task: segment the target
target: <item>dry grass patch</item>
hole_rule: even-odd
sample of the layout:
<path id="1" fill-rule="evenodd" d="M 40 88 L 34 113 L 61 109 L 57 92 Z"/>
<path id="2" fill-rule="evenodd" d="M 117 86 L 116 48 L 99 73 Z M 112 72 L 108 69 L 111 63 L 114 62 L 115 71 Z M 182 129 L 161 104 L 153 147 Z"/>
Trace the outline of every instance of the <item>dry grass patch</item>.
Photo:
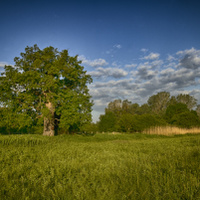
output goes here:
<path id="1" fill-rule="evenodd" d="M 165 135 L 165 136 L 176 135 L 193 134 L 199 134 L 200 132 L 200 128 L 190 128 L 192 129 L 181 128 L 168 126 L 166 127 L 152 127 L 143 131 L 143 133 L 148 134 Z"/>

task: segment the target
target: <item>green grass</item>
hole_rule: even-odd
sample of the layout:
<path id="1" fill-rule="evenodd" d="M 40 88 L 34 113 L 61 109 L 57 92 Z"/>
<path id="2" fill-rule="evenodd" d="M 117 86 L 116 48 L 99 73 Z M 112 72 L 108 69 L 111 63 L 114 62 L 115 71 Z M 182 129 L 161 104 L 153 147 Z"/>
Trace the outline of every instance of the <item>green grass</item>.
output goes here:
<path id="1" fill-rule="evenodd" d="M 105 134 L 97 134 L 93 136 L 69 135 L 64 135 L 53 137 L 45 137 L 37 135 L 16 135 L 6 136 L 0 135 L 0 200 L 32 199 L 37 200 L 51 199 L 82 200 L 117 200 L 130 199 L 143 200 L 147 199 L 158 200 L 180 200 L 178 199 L 196 200 L 200 199 L 200 135 L 188 135 L 171 137 L 139 134 L 121 134 L 117 135 Z"/>

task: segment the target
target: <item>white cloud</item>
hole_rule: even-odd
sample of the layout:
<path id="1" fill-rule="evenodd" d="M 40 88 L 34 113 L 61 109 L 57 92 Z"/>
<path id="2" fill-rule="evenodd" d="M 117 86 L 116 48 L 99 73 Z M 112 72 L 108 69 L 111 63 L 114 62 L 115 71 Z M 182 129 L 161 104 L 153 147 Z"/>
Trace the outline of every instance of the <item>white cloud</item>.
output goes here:
<path id="1" fill-rule="evenodd" d="M 89 61 L 88 64 L 93 67 L 102 66 L 108 65 L 108 64 L 105 59 L 103 59 L 99 58 L 101 59 L 96 59 L 92 61 Z"/>
<path id="2" fill-rule="evenodd" d="M 136 64 L 126 64 L 125 67 L 128 68 L 134 68 L 138 65 Z"/>
<path id="3" fill-rule="evenodd" d="M 93 67 L 105 66 L 108 65 L 108 64 L 105 59 L 100 58 L 98 59 L 92 60 L 88 60 L 82 55 L 83 56 L 79 56 L 78 59 L 82 61 L 82 63 L 90 66 Z"/>
<path id="4" fill-rule="evenodd" d="M 143 51 L 141 52 L 145 53 L 149 50 L 147 49 L 143 48 L 139 51 Z"/>
<path id="5" fill-rule="evenodd" d="M 195 70 L 196 69 L 200 68 L 200 50 L 197 50 L 193 48 L 191 48 L 191 49 L 183 51 L 181 51 L 177 52 L 177 55 L 181 55 L 182 56 L 179 62 L 179 63 L 178 67 L 182 67 Z"/>
<path id="6" fill-rule="evenodd" d="M 112 47 L 119 49 L 123 48 L 122 47 L 120 44 L 116 44 Z"/>
<path id="7" fill-rule="evenodd" d="M 113 61 L 112 66 L 116 67 L 120 67 L 122 66 L 116 63 L 118 62 L 114 62 Z"/>
<path id="8" fill-rule="evenodd" d="M 106 77 L 121 78 L 127 76 L 128 72 L 125 71 L 125 70 L 117 68 L 104 68 L 100 67 L 95 71 L 89 72 L 87 72 L 91 75 L 97 78 Z"/>
<path id="9" fill-rule="evenodd" d="M 150 70 L 149 68 L 151 67 L 144 65 L 140 65 L 138 68 L 138 70 L 135 74 L 136 77 L 140 80 L 149 80 L 153 78 L 157 75 L 158 72 L 154 70 Z"/>
<path id="10" fill-rule="evenodd" d="M 101 88 L 105 87 L 107 88 L 111 87 L 111 88 L 115 87 L 124 89 L 128 90 L 132 90 L 136 88 L 137 86 L 137 84 L 133 82 L 133 79 L 125 79 L 121 80 L 113 80 L 106 82 L 98 82 L 95 84 L 95 88 Z"/>
<path id="11" fill-rule="evenodd" d="M 172 68 L 172 67 L 176 68 L 177 67 L 177 63 L 175 62 L 169 62 L 168 64 L 162 65 L 164 66 L 162 67 L 167 69 L 168 68 Z"/>
<path id="12" fill-rule="evenodd" d="M 158 53 L 150 53 L 149 55 L 142 58 L 142 59 L 149 60 L 155 60 L 159 58 L 160 54 Z"/>
<path id="13" fill-rule="evenodd" d="M 163 60 L 153 60 L 150 64 L 152 69 L 153 68 L 159 67 L 164 63 Z"/>
<path id="14" fill-rule="evenodd" d="M 175 54 L 179 55 L 192 54 L 200 51 L 200 50 L 196 50 L 196 49 L 192 47 L 191 49 L 187 49 L 183 51 L 179 51 Z"/>
<path id="15" fill-rule="evenodd" d="M 114 81 L 114 80 L 106 82 L 98 82 L 94 84 L 94 85 L 90 87 L 90 92 L 93 98 L 95 105 L 95 109 L 102 112 L 106 106 L 109 102 L 114 100 L 115 99 L 129 99 L 129 100 L 133 99 L 132 94 L 133 96 L 133 92 L 136 88 L 136 84 L 132 82 L 131 81 L 130 79 L 126 79 L 124 80 L 118 80 Z M 135 94 L 134 98 L 138 97 Z"/>
<path id="16" fill-rule="evenodd" d="M 5 65 L 9 65 L 8 64 L 7 62 L 0 62 L 0 68 L 4 68 Z"/>
<path id="17" fill-rule="evenodd" d="M 160 72 L 160 76 L 161 75 L 165 76 L 171 74 L 175 72 L 175 70 L 171 68 L 168 68 L 163 70 Z"/>
<path id="18" fill-rule="evenodd" d="M 171 55 L 168 55 L 167 61 L 171 62 L 175 60 L 177 59 L 173 56 Z"/>

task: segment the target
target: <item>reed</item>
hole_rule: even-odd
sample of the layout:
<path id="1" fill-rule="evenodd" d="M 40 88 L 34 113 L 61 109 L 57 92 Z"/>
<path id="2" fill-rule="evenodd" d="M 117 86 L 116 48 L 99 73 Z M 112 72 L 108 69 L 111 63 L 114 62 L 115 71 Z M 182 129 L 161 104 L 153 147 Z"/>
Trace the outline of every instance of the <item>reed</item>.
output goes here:
<path id="1" fill-rule="evenodd" d="M 199 134 L 200 132 L 200 128 L 198 127 L 191 128 L 189 129 L 176 127 L 170 126 L 167 126 L 163 127 L 152 127 L 143 131 L 143 133 L 148 134 L 154 135 L 152 134 L 159 135 L 163 135 L 167 136 L 176 135 L 193 134 Z"/>

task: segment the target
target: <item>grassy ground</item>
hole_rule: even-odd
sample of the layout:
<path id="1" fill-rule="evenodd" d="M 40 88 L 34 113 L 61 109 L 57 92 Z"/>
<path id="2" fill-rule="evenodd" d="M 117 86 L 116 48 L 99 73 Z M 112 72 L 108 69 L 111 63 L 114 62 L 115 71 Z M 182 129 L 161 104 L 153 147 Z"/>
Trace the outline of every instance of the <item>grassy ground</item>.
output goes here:
<path id="1" fill-rule="evenodd" d="M 0 136 L 0 199 L 28 199 L 43 199 L 92 200 L 118 200 L 129 199 L 176 200 L 180 199 L 195 200 L 200 199 L 200 135 L 189 135 L 168 137 L 164 136 L 137 134 L 112 135 L 106 134 L 97 134 L 93 136 L 84 136 L 78 135 L 70 136 L 66 135 L 53 137 L 46 137 L 34 135 L 26 135 Z"/>

